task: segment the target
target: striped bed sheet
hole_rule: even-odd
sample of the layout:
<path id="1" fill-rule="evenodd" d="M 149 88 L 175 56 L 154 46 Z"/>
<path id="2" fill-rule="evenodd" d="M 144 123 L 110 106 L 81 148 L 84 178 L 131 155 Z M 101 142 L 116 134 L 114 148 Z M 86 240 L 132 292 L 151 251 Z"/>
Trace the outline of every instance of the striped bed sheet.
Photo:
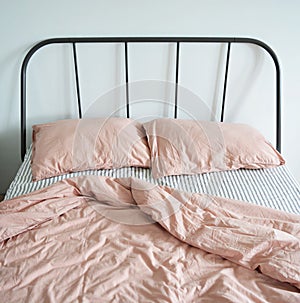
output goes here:
<path id="1" fill-rule="evenodd" d="M 74 177 L 85 175 L 95 175 L 120 178 L 129 177 L 139 178 L 160 185 L 165 185 L 185 191 L 194 192 L 205 193 L 222 197 L 247 201 L 259 205 L 294 213 L 300 214 L 300 189 L 298 184 L 289 172 L 285 165 L 273 168 L 253 170 L 243 169 L 231 171 L 216 172 L 204 174 L 172 176 L 161 178 L 156 180 L 152 178 L 150 169 L 133 167 L 105 170 L 94 170 L 72 173 L 50 178 L 35 182 L 32 181 L 32 177 L 30 165 L 31 157 L 31 148 L 29 148 L 26 154 L 23 162 L 15 178 L 11 184 L 6 194 L 5 199 L 10 199 L 42 188 L 64 179 Z"/>

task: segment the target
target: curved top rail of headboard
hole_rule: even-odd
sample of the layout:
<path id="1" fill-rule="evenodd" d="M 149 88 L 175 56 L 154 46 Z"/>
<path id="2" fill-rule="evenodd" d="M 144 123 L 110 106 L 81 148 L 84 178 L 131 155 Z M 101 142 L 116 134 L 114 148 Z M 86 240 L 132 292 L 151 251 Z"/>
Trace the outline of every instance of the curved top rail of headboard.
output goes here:
<path id="1" fill-rule="evenodd" d="M 177 116 L 177 98 L 178 76 L 179 54 L 179 47 L 180 43 L 225 43 L 228 45 L 225 75 L 224 82 L 221 119 L 223 121 L 224 114 L 227 80 L 228 69 L 230 53 L 230 47 L 232 43 L 254 44 L 264 49 L 272 58 L 275 65 L 276 73 L 276 119 L 276 148 L 280 153 L 281 149 L 281 89 L 280 68 L 278 59 L 272 48 L 265 43 L 257 39 L 240 37 L 155 37 L 65 37 L 60 38 L 54 38 L 43 40 L 32 47 L 27 53 L 23 61 L 21 69 L 21 152 L 21 156 L 23 160 L 26 150 L 26 86 L 27 66 L 32 56 L 41 48 L 50 44 L 73 44 L 73 51 L 75 74 L 76 85 L 79 116 L 81 119 L 81 110 L 80 91 L 78 79 L 77 59 L 76 50 L 76 44 L 81 43 L 125 43 L 125 57 L 126 99 L 127 117 L 129 117 L 128 77 L 128 66 L 127 43 L 177 43 L 176 64 L 176 83 L 174 115 L 175 119 Z"/>

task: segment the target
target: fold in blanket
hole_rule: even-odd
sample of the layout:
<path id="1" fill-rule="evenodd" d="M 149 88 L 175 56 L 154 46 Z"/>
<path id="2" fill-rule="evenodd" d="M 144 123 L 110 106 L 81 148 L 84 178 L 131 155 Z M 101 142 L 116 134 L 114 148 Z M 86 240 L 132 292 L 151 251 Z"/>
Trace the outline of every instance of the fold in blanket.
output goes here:
<path id="1" fill-rule="evenodd" d="M 129 302 L 148 300 L 167 302 L 194 301 L 200 298 L 217 299 L 217 302 L 230 302 L 231 298 L 245 302 L 295 302 L 300 299 L 300 283 L 300 216 L 262 207 L 249 203 L 201 194 L 194 194 L 152 184 L 136 179 L 116 179 L 94 176 L 87 176 L 61 181 L 49 187 L 30 194 L 0 203 L 0 278 L 0 295 L 8 301 L 18 301 L 14 298 L 33 297 L 32 289 L 42 294 L 50 279 L 71 271 L 73 279 L 68 278 L 67 299 L 52 285 L 50 298 L 63 302 L 78 300 L 78 296 L 84 297 L 93 288 L 94 298 L 105 298 L 109 301 L 125 299 Z M 63 263 L 67 255 L 74 255 L 74 261 L 69 267 Z M 165 264 L 166 250 L 172 251 L 168 258 L 176 258 L 175 266 L 170 260 Z M 91 276 L 87 276 L 91 268 L 98 271 Z M 63 251 L 63 256 L 55 245 L 57 241 Z M 81 283 L 84 278 L 85 290 L 75 283 Z M 162 271 L 158 276 L 156 272 L 163 263 Z M 212 284 L 216 290 L 210 292 Z M 130 287 L 124 282 L 130 280 Z M 114 274 L 110 278 L 112 266 Z M 120 276 L 125 276 L 119 284 Z M 153 282 L 145 282 L 145 277 Z M 99 260 L 108 258 L 105 263 Z M 131 280 L 133 271 L 135 280 Z M 184 263 L 184 268 L 177 270 Z M 133 287 L 134 292 L 129 291 Z"/>
<path id="2" fill-rule="evenodd" d="M 215 197 L 204 194 L 196 194 L 181 192 L 165 187 L 158 186 L 149 189 L 145 183 L 139 180 L 132 180 L 132 193 L 136 202 L 144 212 L 148 214 L 158 222 L 170 233 L 179 239 L 193 246 L 218 255 L 226 259 L 250 269 L 258 269 L 264 274 L 283 282 L 288 282 L 300 288 L 300 216 L 239 201 L 219 197 Z"/>

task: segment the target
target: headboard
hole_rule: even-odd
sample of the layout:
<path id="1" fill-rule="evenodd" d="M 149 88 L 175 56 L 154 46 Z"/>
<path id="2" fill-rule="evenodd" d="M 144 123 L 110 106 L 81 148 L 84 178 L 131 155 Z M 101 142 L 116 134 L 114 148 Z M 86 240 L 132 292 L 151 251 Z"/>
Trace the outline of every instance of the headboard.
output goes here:
<path id="1" fill-rule="evenodd" d="M 223 43 L 227 45 L 226 63 L 223 88 L 221 112 L 220 122 L 224 122 L 224 118 L 229 65 L 230 61 L 230 52 L 232 43 L 254 44 L 264 49 L 271 57 L 275 65 L 276 80 L 275 91 L 275 99 L 276 105 L 275 109 L 276 133 L 276 148 L 280 153 L 281 147 L 281 105 L 280 68 L 278 59 L 275 53 L 270 46 L 261 41 L 256 39 L 239 37 L 238 38 L 226 37 L 71 37 L 67 38 L 56 38 L 44 40 L 33 46 L 27 53 L 23 61 L 21 69 L 21 156 L 23 160 L 26 150 L 26 135 L 27 113 L 26 102 L 27 94 L 26 90 L 27 74 L 27 67 L 30 60 L 35 53 L 41 48 L 50 44 L 71 44 L 72 46 L 77 99 L 78 113 L 78 118 L 82 117 L 80 89 L 78 70 L 76 45 L 87 43 L 124 43 L 125 72 L 126 90 L 126 116 L 130 118 L 130 102 L 128 86 L 129 81 L 128 72 L 129 68 L 128 63 L 128 43 L 172 43 L 176 44 L 175 92 L 174 105 L 174 118 L 177 118 L 178 83 L 180 52 L 180 45 L 184 43 Z"/>

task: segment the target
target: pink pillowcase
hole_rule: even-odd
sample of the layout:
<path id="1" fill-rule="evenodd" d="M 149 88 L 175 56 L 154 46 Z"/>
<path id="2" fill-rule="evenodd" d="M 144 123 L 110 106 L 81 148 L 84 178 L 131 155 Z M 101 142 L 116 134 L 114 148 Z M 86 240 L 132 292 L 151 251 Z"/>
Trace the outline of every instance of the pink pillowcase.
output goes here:
<path id="1" fill-rule="evenodd" d="M 34 181 L 59 175 L 71 172 L 80 171 L 91 169 L 108 169 L 132 166 L 143 167 L 149 167 L 150 163 L 150 153 L 144 130 L 141 124 L 131 119 L 121 118 L 100 118 L 96 119 L 61 120 L 56 122 L 37 125 L 33 126 L 33 150 L 31 166 Z"/>
<path id="2" fill-rule="evenodd" d="M 281 165 L 285 163 L 284 159 L 258 131 L 247 125 L 189 120 L 169 119 L 163 118 L 148 122 L 143 125 L 147 135 L 151 153 L 151 157 L 152 173 L 155 178 L 171 175 L 194 174 L 217 171 L 232 170 L 242 168 L 252 169 L 273 167 Z"/>

